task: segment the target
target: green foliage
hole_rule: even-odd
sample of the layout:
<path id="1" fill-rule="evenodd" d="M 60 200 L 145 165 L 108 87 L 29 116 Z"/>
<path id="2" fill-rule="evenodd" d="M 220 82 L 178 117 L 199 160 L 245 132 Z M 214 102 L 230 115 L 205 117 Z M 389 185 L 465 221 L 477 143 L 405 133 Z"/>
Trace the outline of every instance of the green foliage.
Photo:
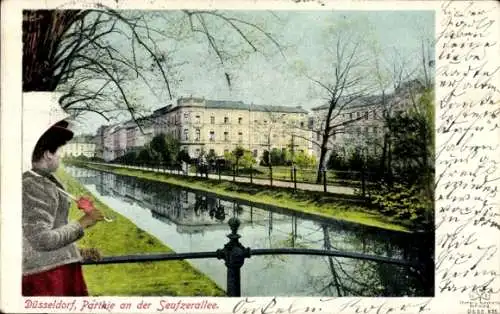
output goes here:
<path id="1" fill-rule="evenodd" d="M 245 151 L 239 162 L 239 166 L 242 168 L 248 168 L 253 167 L 256 163 L 256 159 L 255 159 L 250 151 Z"/>
<path id="2" fill-rule="evenodd" d="M 161 134 L 156 136 L 152 139 L 150 143 L 150 147 L 152 152 L 152 156 L 155 161 L 159 161 L 163 162 L 168 165 L 172 165 L 178 160 L 178 156 L 180 152 L 180 144 L 178 140 L 169 134 Z"/>
<path id="3" fill-rule="evenodd" d="M 256 162 L 256 161 L 252 154 L 249 150 L 246 150 L 241 147 L 237 147 L 231 152 L 227 152 L 224 154 L 224 158 L 231 166 L 235 165 L 239 168 L 249 168 L 257 163 Z"/>
<path id="4" fill-rule="evenodd" d="M 426 224 L 430 223 L 429 218 L 432 211 L 432 206 L 421 193 L 420 189 L 416 186 L 411 186 L 409 187 L 398 183 L 391 186 L 385 184 L 380 186 L 380 189 L 375 192 L 372 196 L 372 204 L 376 205 L 381 213 L 385 215 L 392 216 L 402 219 L 408 219 L 416 224 Z"/>
<path id="5" fill-rule="evenodd" d="M 287 149 L 283 149 L 281 150 L 277 148 L 273 148 L 269 154 L 267 151 L 264 151 L 263 160 L 270 160 L 272 166 L 273 165 L 274 166 L 291 165 L 292 160 L 291 153 Z M 267 163 L 263 162 L 262 164 L 265 165 L 269 165 L 268 161 Z"/>
<path id="6" fill-rule="evenodd" d="M 238 146 L 232 151 L 234 152 L 232 152 L 236 159 L 237 159 L 241 158 L 244 154 L 245 153 L 245 149 L 243 147 L 239 146 Z"/>
<path id="7" fill-rule="evenodd" d="M 301 169 L 310 168 L 316 167 L 317 163 L 315 156 L 307 154 L 307 153 L 301 151 L 297 153 L 296 153 L 294 157 L 294 162 L 297 166 L 297 167 Z"/>
<path id="8" fill-rule="evenodd" d="M 177 162 L 182 162 L 191 163 L 191 158 L 189 154 L 186 150 L 180 150 L 177 156 Z"/>
<path id="9" fill-rule="evenodd" d="M 270 153 L 271 164 L 274 165 L 281 165 L 283 164 L 282 151 L 276 148 L 273 148 Z"/>
<path id="10" fill-rule="evenodd" d="M 217 157 L 215 153 L 215 151 L 211 150 L 206 156 L 207 161 L 212 162 L 210 161 L 215 161 Z"/>
<path id="11" fill-rule="evenodd" d="M 231 166 L 235 164 L 236 164 L 236 158 L 232 152 L 225 152 L 224 154 L 224 158 L 229 165 Z"/>
<path id="12" fill-rule="evenodd" d="M 362 169 L 365 164 L 364 158 L 363 154 L 360 149 L 356 149 L 353 154 L 351 154 L 348 160 L 348 169 L 354 171 L 359 171 Z"/>
<path id="13" fill-rule="evenodd" d="M 392 153 L 393 160 L 392 165 L 393 171 L 400 181 L 408 185 L 417 185 L 422 187 L 430 184 L 434 176 L 434 142 L 433 103 L 431 91 L 426 91 L 420 98 L 415 105 L 413 109 L 390 118 L 387 120 L 393 148 Z"/>
<path id="14" fill-rule="evenodd" d="M 264 150 L 263 153 L 262 157 L 261 158 L 260 164 L 263 166 L 269 166 L 270 158 L 270 154 L 268 150 Z"/>
<path id="15" fill-rule="evenodd" d="M 340 155 L 337 151 L 333 150 L 331 154 L 327 164 L 328 169 L 339 170 L 347 170 L 348 166 L 346 161 L 344 157 Z"/>
<path id="16" fill-rule="evenodd" d="M 153 160 L 150 151 L 147 149 L 145 148 L 141 150 L 138 155 L 136 161 L 140 163 L 148 163 L 152 161 Z"/>
<path id="17" fill-rule="evenodd" d="M 120 157 L 116 159 L 117 162 L 121 162 L 129 164 L 135 162 L 137 159 L 137 152 L 133 151 L 131 151 L 125 154 L 125 155 Z"/>

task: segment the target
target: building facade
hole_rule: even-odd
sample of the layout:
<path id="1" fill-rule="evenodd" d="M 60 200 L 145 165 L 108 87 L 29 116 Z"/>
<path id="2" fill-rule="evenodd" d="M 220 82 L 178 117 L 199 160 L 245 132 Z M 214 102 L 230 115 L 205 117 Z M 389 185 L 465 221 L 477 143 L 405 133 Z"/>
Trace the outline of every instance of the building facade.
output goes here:
<path id="1" fill-rule="evenodd" d="M 395 114 L 409 110 L 421 94 L 422 90 L 421 86 L 416 86 L 414 80 L 404 84 L 389 94 L 385 95 L 376 95 L 361 97 L 344 105 L 341 101 L 337 106 L 338 110 L 332 116 L 330 124 L 336 126 L 337 133 L 330 136 L 327 148 L 335 150 L 339 154 L 344 156 L 352 153 L 356 150 L 361 149 L 367 154 L 377 154 L 382 149 L 381 144 L 386 131 L 384 117 L 386 115 L 391 116 Z M 311 128 L 313 133 L 314 149 L 316 155 L 319 156 L 320 152 L 320 145 L 323 139 L 322 132 L 324 127 L 329 105 L 324 105 L 312 109 L 311 122 Z"/>
<path id="2" fill-rule="evenodd" d="M 61 147 L 60 155 L 63 157 L 73 157 L 84 156 L 88 158 L 92 158 L 96 156 L 96 145 L 92 136 L 76 136 L 70 141 L 65 145 Z"/>
<path id="3" fill-rule="evenodd" d="M 285 148 L 291 149 L 293 143 L 294 150 L 307 152 L 311 152 L 312 147 L 309 140 L 311 132 L 307 127 L 308 112 L 301 108 L 278 106 L 267 106 L 248 104 L 236 101 L 220 101 L 189 97 L 179 99 L 176 106 L 169 109 L 162 116 L 162 121 L 166 122 L 166 131 L 180 141 L 182 149 L 186 150 L 191 157 L 198 157 L 202 152 L 222 156 L 240 146 L 252 152 L 255 157 L 260 158 L 264 151 L 276 148 L 281 149 Z"/>
<path id="4" fill-rule="evenodd" d="M 169 134 L 180 142 L 182 149 L 188 152 L 191 157 L 196 158 L 203 153 L 223 157 L 226 152 L 230 152 L 239 146 L 252 152 L 253 156 L 258 159 L 262 156 L 265 150 L 280 149 L 285 149 L 304 152 L 310 154 L 314 151 L 311 142 L 312 133 L 310 129 L 308 112 L 300 107 L 268 106 L 248 104 L 238 101 L 227 101 L 209 100 L 201 98 L 188 97 L 178 99 L 176 106 L 170 105 L 155 110 L 151 116 L 143 118 L 138 121 L 142 128 L 142 133 L 136 122 L 130 121 L 110 126 L 99 128 L 98 133 L 102 133 L 102 157 L 107 161 L 113 160 L 132 150 L 139 150 L 145 146 L 156 136 L 162 134 Z"/>

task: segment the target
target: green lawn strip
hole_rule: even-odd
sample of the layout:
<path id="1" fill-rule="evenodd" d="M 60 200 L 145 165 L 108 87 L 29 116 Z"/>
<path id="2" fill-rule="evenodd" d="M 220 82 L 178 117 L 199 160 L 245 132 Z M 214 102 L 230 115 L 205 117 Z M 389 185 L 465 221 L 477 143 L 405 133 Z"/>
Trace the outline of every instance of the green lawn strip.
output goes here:
<path id="1" fill-rule="evenodd" d="M 121 296 L 131 296 L 135 295 L 146 296 L 161 295 L 184 296 L 221 296 L 225 295 L 224 291 L 205 275 L 197 270 L 185 261 L 165 261 L 163 262 L 148 262 L 124 264 L 94 265 L 84 266 L 84 273 L 90 294 L 94 296 L 110 295 Z M 82 185 L 60 168 L 56 175 L 62 182 L 68 191 L 76 196 L 87 195 L 91 197 L 98 208 L 106 214 L 115 218 L 113 222 L 102 222 L 87 230 L 84 237 L 77 243 L 81 247 L 94 247 L 99 249 L 103 256 L 108 256 L 174 252 L 169 247 L 163 244 L 156 238 L 139 228 L 125 217 L 115 212 L 90 194 Z M 76 219 L 82 215 L 73 202 L 70 211 L 70 219 Z"/>
<path id="2" fill-rule="evenodd" d="M 127 169 L 111 165 L 90 165 L 85 165 L 96 170 L 110 171 L 117 174 L 137 177 L 164 182 L 183 187 L 214 193 L 225 196 L 242 199 L 253 202 L 283 207 L 300 212 L 311 213 L 320 216 L 332 218 L 390 230 L 410 232 L 409 224 L 383 215 L 358 202 L 351 200 L 339 200 L 337 196 L 330 196 L 322 192 L 304 191 L 299 191 L 295 193 L 289 188 L 262 186 L 254 184 L 215 180 L 196 177 L 188 177 L 172 175 L 144 170 Z"/>

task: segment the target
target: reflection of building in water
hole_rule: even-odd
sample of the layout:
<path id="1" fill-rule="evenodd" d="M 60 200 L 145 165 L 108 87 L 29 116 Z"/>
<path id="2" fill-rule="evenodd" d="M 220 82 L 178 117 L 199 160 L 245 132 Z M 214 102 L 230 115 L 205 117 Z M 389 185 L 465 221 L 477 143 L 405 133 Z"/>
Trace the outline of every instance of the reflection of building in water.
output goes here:
<path id="1" fill-rule="evenodd" d="M 220 199 L 215 197 L 183 190 L 164 184 L 109 175 L 104 177 L 101 187 L 110 191 L 116 196 L 129 202 L 134 202 L 140 206 L 151 210 L 156 218 L 161 216 L 176 224 L 180 232 L 194 233 L 198 230 L 210 228 L 227 229 L 227 221 L 230 217 L 237 216 L 243 225 L 252 224 L 269 225 L 269 229 L 272 230 L 272 224 L 281 223 L 289 224 L 292 218 L 286 215 L 278 214 L 271 214 L 273 218 L 269 219 L 268 211 Z"/>

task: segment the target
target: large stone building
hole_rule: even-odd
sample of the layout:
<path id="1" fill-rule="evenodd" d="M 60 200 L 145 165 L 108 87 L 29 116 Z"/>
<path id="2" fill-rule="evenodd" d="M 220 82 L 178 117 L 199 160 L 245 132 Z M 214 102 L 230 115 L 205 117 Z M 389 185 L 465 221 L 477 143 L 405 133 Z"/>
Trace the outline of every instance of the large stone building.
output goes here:
<path id="1" fill-rule="evenodd" d="M 386 95 L 376 95 L 361 97 L 347 104 L 339 102 L 331 120 L 331 125 L 337 126 L 336 130 L 340 132 L 332 135 L 329 140 L 328 148 L 334 150 L 341 155 L 349 154 L 353 152 L 357 149 L 361 149 L 368 154 L 376 154 L 380 151 L 382 139 L 385 133 L 384 114 L 390 115 L 407 110 L 413 106 L 413 102 L 421 95 L 422 87 L 417 81 L 410 81 L 402 85 L 391 93 Z M 312 109 L 311 123 L 311 129 L 313 130 L 314 148 L 315 154 L 319 156 L 320 148 L 319 144 L 321 143 L 323 138 L 321 132 L 316 132 L 323 129 L 329 106 L 328 104 Z"/>
<path id="2" fill-rule="evenodd" d="M 229 152 L 239 146 L 251 151 L 255 157 L 261 157 L 264 151 L 274 148 L 282 149 L 291 147 L 293 141 L 294 149 L 310 153 L 312 148 L 309 140 L 311 135 L 310 131 L 307 126 L 308 112 L 301 108 L 281 106 L 268 106 L 249 104 L 237 101 L 221 101 L 190 97 L 178 99 L 176 106 L 168 106 L 157 110 L 155 118 L 157 127 L 155 133 L 160 133 L 164 131 L 171 134 L 180 141 L 182 148 L 189 152 L 190 156 L 197 157 L 203 152 L 208 153 L 212 152 L 218 156 L 223 156 L 225 152 Z"/>
<path id="3" fill-rule="evenodd" d="M 262 156 L 264 151 L 275 148 L 301 151 L 311 154 L 312 150 L 311 138 L 312 134 L 308 122 L 309 115 L 307 111 L 299 107 L 271 106 L 248 104 L 238 101 L 220 101 L 189 97 L 178 99 L 176 106 L 170 105 L 155 110 L 151 116 L 140 119 L 141 131 L 135 122 L 129 121 L 99 128 L 96 137 L 97 146 L 103 159 L 110 161 L 122 156 L 127 152 L 133 150 L 137 151 L 148 144 L 154 136 L 161 134 L 169 134 L 179 141 L 182 149 L 186 150 L 192 158 L 199 157 L 202 152 L 207 154 L 212 153 L 220 157 L 240 146 L 250 151 L 258 159 Z"/>

